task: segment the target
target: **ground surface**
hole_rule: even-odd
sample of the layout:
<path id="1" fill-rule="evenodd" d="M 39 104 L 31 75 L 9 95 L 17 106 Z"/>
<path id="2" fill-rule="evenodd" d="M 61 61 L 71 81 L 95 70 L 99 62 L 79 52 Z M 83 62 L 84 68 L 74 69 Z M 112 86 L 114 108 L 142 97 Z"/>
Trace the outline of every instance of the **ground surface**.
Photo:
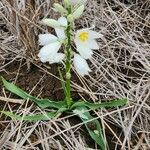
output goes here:
<path id="1" fill-rule="evenodd" d="M 76 22 L 76 28 L 89 27 L 95 24 L 95 30 L 103 34 L 104 38 L 99 40 L 100 49 L 94 52 L 93 58 L 88 62 L 93 71 L 89 77 L 82 78 L 77 76 L 72 70 L 73 75 L 72 80 L 72 94 L 74 99 L 80 98 L 95 102 L 101 100 L 103 101 L 120 98 L 127 97 L 129 101 L 128 105 L 120 108 L 102 109 L 95 112 L 100 119 L 104 128 L 104 131 L 110 150 L 121 149 L 146 150 L 150 149 L 150 76 L 150 2 L 147 0 L 133 0 L 132 2 L 128 0 L 90 0 L 87 4 L 86 10 L 82 18 Z M 44 1 L 39 0 L 35 1 L 25 0 L 20 1 L 8 0 L 1 0 L 0 5 L 0 57 L 0 75 L 35 96 L 59 100 L 64 98 L 63 92 L 59 81 L 57 67 L 61 65 L 42 64 L 39 60 L 37 56 L 40 48 L 38 44 L 38 33 L 53 32 L 50 28 L 44 27 L 38 24 L 38 21 L 46 15 L 53 18 L 58 18 L 58 14 L 54 14 L 51 8 L 54 1 Z M 94 149 L 98 149 L 94 142 L 90 138 L 86 132 L 84 126 L 76 116 L 72 117 L 64 114 L 58 119 L 46 122 L 40 122 L 32 123 L 15 121 L 0 114 L 0 149 L 33 150 L 65 149 L 74 150 L 85 150 L 89 147 Z M 5 90 L 0 81 L 0 110 L 7 110 L 22 114 L 25 109 L 30 114 L 37 112 L 43 112 L 47 110 L 41 110 L 32 103 L 28 101 L 24 106 L 17 103 L 8 103 L 5 98 L 15 99 L 19 98 Z"/>

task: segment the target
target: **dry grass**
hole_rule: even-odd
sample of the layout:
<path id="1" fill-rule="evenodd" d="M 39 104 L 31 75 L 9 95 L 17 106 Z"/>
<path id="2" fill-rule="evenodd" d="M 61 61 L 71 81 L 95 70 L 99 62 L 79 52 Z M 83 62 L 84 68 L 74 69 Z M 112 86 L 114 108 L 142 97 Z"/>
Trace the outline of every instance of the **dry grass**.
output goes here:
<path id="1" fill-rule="evenodd" d="M 103 39 L 99 40 L 100 49 L 94 52 L 94 56 L 92 60 L 90 60 L 93 72 L 89 78 L 79 78 L 81 83 L 79 86 L 76 81 L 72 82 L 73 89 L 78 91 L 81 97 L 84 99 L 84 93 L 88 94 L 93 101 L 103 100 L 126 97 L 128 98 L 129 102 L 128 106 L 125 106 L 120 109 L 102 109 L 96 111 L 97 117 L 101 119 L 104 130 L 107 129 L 114 137 L 112 141 L 115 145 L 115 150 L 120 146 L 122 147 L 119 149 L 146 150 L 150 149 L 150 64 L 150 0 L 124 0 L 89 0 L 83 18 L 77 21 L 77 28 L 84 27 L 89 27 L 95 25 L 95 30 L 100 32 L 104 35 Z M 0 24 L 1 28 L 0 33 L 0 72 L 6 72 L 5 68 L 15 61 L 21 64 L 16 75 L 12 80 L 16 82 L 18 78 L 24 59 L 30 70 L 30 63 L 35 64 L 41 71 L 54 77 L 56 76 L 46 70 L 48 66 L 42 67 L 38 60 L 37 55 L 39 48 L 37 40 L 39 33 L 51 31 L 50 29 L 39 25 L 38 21 L 45 16 L 55 18 L 59 17 L 51 10 L 53 4 L 56 0 L 51 1 L 47 0 L 20 0 L 0 0 Z M 83 150 L 90 146 L 87 142 L 85 137 L 80 133 L 81 129 L 82 123 L 78 123 L 75 125 L 70 125 L 68 119 L 72 117 L 70 116 L 52 120 L 48 122 L 38 122 L 34 123 L 20 122 L 13 120 L 9 120 L 5 118 L 1 119 L 0 123 L 3 128 L 0 132 L 0 149 L 28 150 L 30 149 L 37 150 L 62 149 L 77 150 L 75 149 Z M 7 102 L 3 108 L 11 111 L 15 111 L 19 114 L 30 114 L 38 111 L 45 112 L 32 105 L 29 107 L 26 102 L 24 109 L 21 105 L 17 110 L 12 108 L 12 106 Z M 38 84 L 41 84 L 42 78 L 41 80 L 32 87 L 31 93 L 36 89 Z M 120 129 L 118 133 L 112 126 L 112 125 Z M 2 97 L 7 97 L 4 88 L 3 93 Z"/>

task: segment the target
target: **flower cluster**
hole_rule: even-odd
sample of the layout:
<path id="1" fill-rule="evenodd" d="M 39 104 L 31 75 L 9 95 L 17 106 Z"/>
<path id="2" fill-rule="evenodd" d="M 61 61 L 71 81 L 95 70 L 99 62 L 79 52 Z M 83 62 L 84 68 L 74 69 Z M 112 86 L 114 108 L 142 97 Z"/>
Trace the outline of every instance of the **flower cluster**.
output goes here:
<path id="1" fill-rule="evenodd" d="M 61 13 L 63 15 L 58 20 L 50 19 L 44 19 L 40 22 L 43 24 L 54 28 L 57 36 L 54 35 L 49 33 L 39 35 L 39 44 L 43 46 L 40 51 L 38 55 L 38 56 L 42 62 L 49 62 L 50 64 L 54 63 L 63 62 L 63 60 L 67 59 L 64 53 L 58 52 L 62 44 L 65 44 L 67 38 L 66 31 L 68 25 L 74 24 L 74 20 L 80 17 L 82 14 L 84 10 L 84 6 L 86 2 L 86 0 L 64 0 L 64 7 L 61 5 L 57 3 L 54 4 L 54 10 Z M 74 41 L 76 48 L 76 52 L 73 52 L 74 56 L 73 61 L 74 66 L 78 74 L 82 76 L 87 75 L 88 75 L 91 70 L 88 65 L 86 60 L 91 58 L 93 53 L 93 50 L 99 49 L 99 47 L 96 41 L 97 38 L 101 38 L 102 34 L 99 33 L 91 30 L 91 28 L 85 28 L 75 31 L 77 32 L 73 32 L 72 37 L 71 39 L 73 44 Z M 68 12 L 66 8 L 69 8 L 67 7 L 73 8 L 71 12 L 68 15 Z"/>
<path id="2" fill-rule="evenodd" d="M 38 56 L 43 63 L 45 62 L 49 62 L 50 64 L 55 63 L 61 62 L 65 57 L 66 56 L 62 53 L 58 53 L 58 51 L 60 48 L 66 37 L 65 35 L 65 31 L 64 30 L 66 26 L 67 28 L 67 21 L 65 17 L 60 17 L 57 22 L 58 24 L 59 25 L 54 28 L 57 35 L 57 36 L 54 35 L 49 33 L 45 34 L 40 34 L 39 37 L 39 44 L 43 46 L 40 51 L 38 55 Z M 44 18 L 43 23 L 48 25 L 49 23 L 49 19 L 45 19 Z"/>

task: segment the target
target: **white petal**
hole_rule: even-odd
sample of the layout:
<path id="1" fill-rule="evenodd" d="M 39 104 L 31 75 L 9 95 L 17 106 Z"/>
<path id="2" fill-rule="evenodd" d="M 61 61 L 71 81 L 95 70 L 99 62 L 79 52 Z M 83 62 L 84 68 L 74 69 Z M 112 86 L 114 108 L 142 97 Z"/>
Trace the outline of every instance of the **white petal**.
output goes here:
<path id="1" fill-rule="evenodd" d="M 77 44 L 77 50 L 84 59 L 90 59 L 91 58 L 93 53 L 91 49 L 82 44 L 83 45 Z"/>
<path id="2" fill-rule="evenodd" d="M 65 28 L 64 27 L 66 27 L 68 23 L 67 24 L 67 19 L 64 17 L 60 17 L 58 20 L 58 22 L 62 25 L 60 26 L 64 26 L 63 27 L 55 28 L 55 31 L 58 37 L 58 38 L 62 40 L 66 38 L 65 33 Z"/>
<path id="3" fill-rule="evenodd" d="M 91 39 L 95 39 L 104 37 L 103 36 L 103 35 L 95 31 L 89 30 L 90 38 Z"/>
<path id="4" fill-rule="evenodd" d="M 51 34 L 39 34 L 39 44 L 41 45 L 45 45 L 49 44 L 53 42 L 56 42 L 58 38 L 55 36 Z"/>
<path id="5" fill-rule="evenodd" d="M 87 32 L 89 35 L 89 39 L 96 39 L 104 37 L 103 36 L 103 35 L 95 31 L 90 30 L 90 28 L 86 28 L 78 30 L 76 34 L 76 37 L 77 39 L 82 32 Z"/>
<path id="6" fill-rule="evenodd" d="M 77 29 L 76 35 L 78 35 L 83 32 L 88 32 L 89 33 L 90 32 L 90 28 L 83 28 L 78 30 Z"/>
<path id="7" fill-rule="evenodd" d="M 57 54 L 53 55 L 53 57 L 50 57 L 49 62 L 50 64 L 55 63 L 57 63 L 62 62 L 62 61 L 65 57 L 66 56 L 62 53 L 55 53 Z"/>
<path id="8" fill-rule="evenodd" d="M 84 9 L 84 5 L 82 5 L 78 7 L 73 14 L 72 14 L 74 19 L 76 19 L 80 17 L 83 13 Z"/>
<path id="9" fill-rule="evenodd" d="M 88 75 L 91 70 L 88 65 L 85 59 L 83 59 L 80 55 L 76 54 L 74 56 L 74 66 L 78 74 L 82 76 L 87 75 Z"/>
<path id="10" fill-rule="evenodd" d="M 89 34 L 89 32 L 88 28 L 84 28 L 84 29 L 77 30 L 75 37 L 76 35 L 76 37 L 80 35 L 80 33 L 84 32 L 88 32 Z"/>
<path id="11" fill-rule="evenodd" d="M 64 29 L 62 28 L 55 28 L 55 31 L 59 39 L 62 40 L 66 38 Z"/>
<path id="12" fill-rule="evenodd" d="M 66 18 L 64 17 L 60 17 L 58 20 L 58 21 L 62 26 L 66 27 L 68 23 Z"/>
<path id="13" fill-rule="evenodd" d="M 56 27 L 60 27 L 61 24 L 56 20 L 47 18 L 43 19 L 40 21 L 41 24 L 49 26 L 55 28 Z"/>
<path id="14" fill-rule="evenodd" d="M 88 40 L 85 44 L 86 46 L 92 49 L 99 49 L 99 46 L 95 40 Z"/>
<path id="15" fill-rule="evenodd" d="M 38 56 L 42 62 L 46 62 L 49 61 L 49 58 L 56 54 L 61 46 L 61 43 L 59 42 L 54 42 L 56 43 L 52 43 L 47 45 L 42 48 L 41 49 L 38 55 Z"/>
<path id="16" fill-rule="evenodd" d="M 77 48 L 78 50 L 78 47 L 82 47 L 83 50 L 83 48 L 86 49 L 99 49 L 99 46 L 95 40 L 93 40 L 89 39 L 88 41 L 84 42 L 79 41 L 79 39 L 75 38 L 75 40 L 74 41 Z"/>

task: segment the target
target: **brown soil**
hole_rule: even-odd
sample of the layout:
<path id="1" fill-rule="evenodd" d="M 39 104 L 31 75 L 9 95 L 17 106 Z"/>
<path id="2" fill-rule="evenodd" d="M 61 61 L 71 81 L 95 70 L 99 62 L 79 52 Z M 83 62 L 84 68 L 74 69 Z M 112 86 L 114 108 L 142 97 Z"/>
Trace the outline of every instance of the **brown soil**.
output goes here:
<path id="1" fill-rule="evenodd" d="M 62 99 L 63 97 L 61 86 L 59 81 L 51 76 L 45 74 L 41 71 L 35 66 L 31 64 L 30 69 L 29 71 L 25 62 L 22 67 L 21 66 L 18 74 L 19 64 L 20 66 L 19 62 L 16 61 L 12 63 L 5 69 L 6 71 L 7 72 L 2 71 L 1 74 L 4 78 L 12 82 L 13 81 L 16 80 L 16 85 L 24 90 L 28 92 L 30 92 L 35 85 L 41 80 L 41 81 L 38 85 L 37 85 L 35 90 L 33 90 L 32 95 L 36 96 L 40 94 L 41 92 L 40 97 L 50 97 L 48 98 L 59 100 L 57 99 Z M 56 73 L 53 68 L 56 68 L 56 66 L 53 67 L 52 66 L 50 71 L 55 75 Z M 18 73 L 17 80 L 16 79 L 16 76 Z M 2 92 L 2 89 L 1 87 L 1 91 Z M 43 77 L 42 81 L 41 79 Z M 1 93 L 1 95 L 3 94 Z"/>

